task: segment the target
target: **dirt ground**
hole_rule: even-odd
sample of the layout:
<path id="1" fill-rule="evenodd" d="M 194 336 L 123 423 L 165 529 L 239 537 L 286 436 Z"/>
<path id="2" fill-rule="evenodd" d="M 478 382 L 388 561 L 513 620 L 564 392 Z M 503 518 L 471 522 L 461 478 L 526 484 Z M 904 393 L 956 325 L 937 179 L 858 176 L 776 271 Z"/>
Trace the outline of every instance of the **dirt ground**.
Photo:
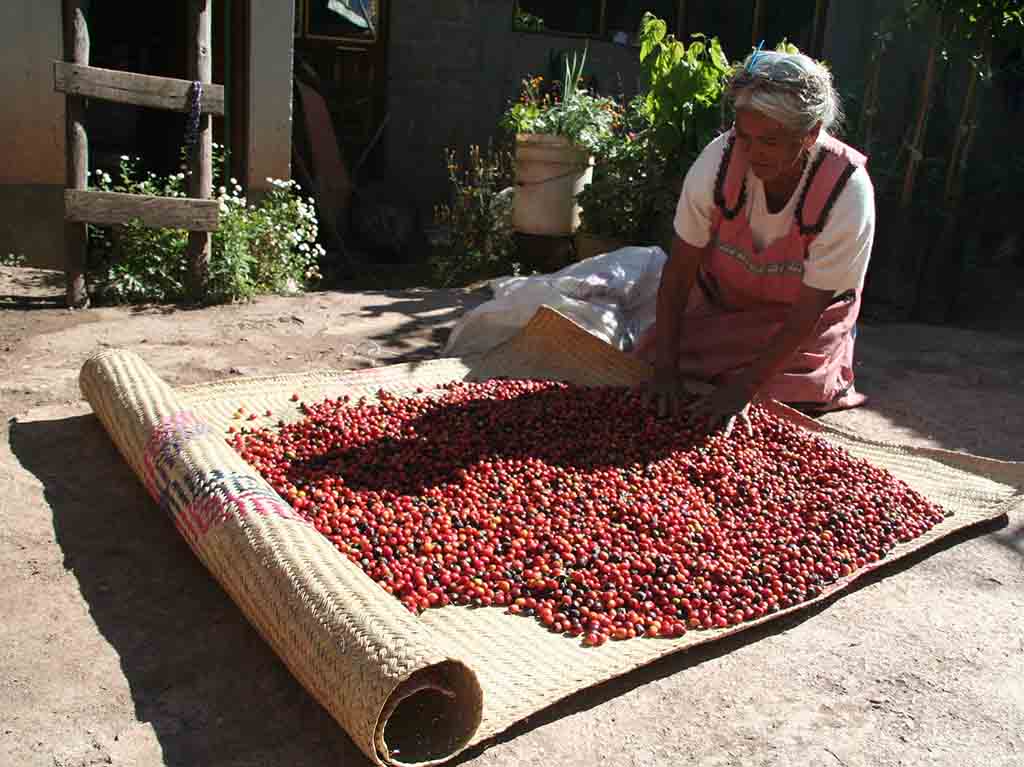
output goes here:
<path id="1" fill-rule="evenodd" d="M 88 354 L 102 347 L 130 347 L 173 384 L 323 367 L 346 368 L 435 356 L 454 320 L 483 297 L 463 291 L 329 292 L 193 311 L 168 308 L 100 309 L 74 313 L 60 308 L 61 276 L 36 270 L 0 269 L 0 406 L 6 422 L 0 452 L 0 766 L 78 767 L 107 764 L 155 766 L 368 765 L 343 732 L 295 682 L 152 504 L 78 394 L 77 373 Z M 675 767 L 683 765 L 985 765 L 1024 765 L 1024 518 L 990 524 L 884 571 L 828 606 L 662 662 L 560 703 L 458 761 L 473 767 L 612 764 Z M 859 340 L 859 387 L 873 398 L 865 409 L 829 416 L 876 438 L 968 451 L 1006 460 L 1024 460 L 1024 326 L 1000 333 L 866 322 Z"/>

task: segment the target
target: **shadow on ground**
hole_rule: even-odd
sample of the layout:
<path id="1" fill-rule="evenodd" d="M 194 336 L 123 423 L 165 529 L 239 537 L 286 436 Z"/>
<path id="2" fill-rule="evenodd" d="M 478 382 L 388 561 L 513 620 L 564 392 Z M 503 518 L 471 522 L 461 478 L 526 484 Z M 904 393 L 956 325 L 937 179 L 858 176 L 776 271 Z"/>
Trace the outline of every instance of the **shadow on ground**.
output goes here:
<path id="1" fill-rule="evenodd" d="M 12 424 L 9 442 L 20 463 L 42 482 L 66 568 L 74 573 L 96 626 L 118 655 L 133 698 L 137 719 L 152 724 L 169 767 L 203 764 L 230 765 L 365 765 L 369 763 L 330 716 L 302 689 L 189 550 L 168 519 L 159 512 L 94 417 L 82 416 L 57 420 Z M 542 711 L 501 735 L 496 742 L 505 742 L 558 719 L 590 709 L 641 686 L 796 626 L 823 610 L 831 601 L 692 651 L 668 657 L 645 668 L 572 696 Z M 847 595 L 965 540 L 1006 527 L 1006 517 L 955 534 L 861 579 Z M 1000 538 L 1017 549 L 1022 529 Z M 464 762 L 480 754 L 486 746 L 476 747 L 458 760 Z"/>
<path id="2" fill-rule="evenodd" d="M 137 720 L 151 723 L 163 751 L 163 763 L 169 767 L 192 767 L 196 765 L 364 765 L 369 763 L 330 716 L 303 690 L 190 551 L 169 520 L 161 514 L 94 417 L 84 416 L 52 421 L 11 424 L 10 445 L 20 463 L 43 483 L 65 567 L 74 573 L 96 626 L 118 655 L 133 698 Z"/>
<path id="3" fill-rule="evenodd" d="M 395 348 L 397 352 L 397 361 L 411 361 L 418 358 L 438 356 L 450 334 L 452 325 L 468 312 L 490 298 L 489 290 L 423 290 L 414 291 L 398 290 L 374 291 L 366 293 L 367 304 L 360 309 L 360 317 L 377 318 L 398 313 L 406 318 L 388 329 L 388 333 L 375 336 L 373 340 Z M 425 348 L 423 342 L 426 337 L 432 346 Z"/>
<path id="4" fill-rule="evenodd" d="M 18 295 L 0 295 L 0 310 L 17 311 L 28 311 L 48 309 L 60 309 L 66 306 L 64 296 L 54 297 L 42 297 Z"/>

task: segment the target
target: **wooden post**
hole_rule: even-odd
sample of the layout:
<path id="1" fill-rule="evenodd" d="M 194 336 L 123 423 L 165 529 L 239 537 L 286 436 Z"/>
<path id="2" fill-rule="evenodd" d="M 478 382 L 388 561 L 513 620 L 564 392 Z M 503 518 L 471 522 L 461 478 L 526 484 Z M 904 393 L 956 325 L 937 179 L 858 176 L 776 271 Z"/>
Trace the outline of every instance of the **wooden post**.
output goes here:
<path id="1" fill-rule="evenodd" d="M 89 150 L 85 120 L 85 101 L 83 97 L 69 95 L 66 100 L 66 187 L 73 190 L 86 190 L 88 183 Z M 69 308 L 86 308 L 89 302 L 85 278 L 87 251 L 87 227 L 85 223 L 65 222 L 65 251 L 66 301 Z M 64 59 L 75 64 L 88 65 L 90 56 L 90 38 L 81 0 L 63 0 L 63 25 Z"/>
<path id="2" fill-rule="evenodd" d="M 677 38 L 685 42 L 688 41 L 687 4 L 687 0 L 678 0 L 677 5 L 677 13 L 676 34 Z"/>
<path id="3" fill-rule="evenodd" d="M 189 0 L 189 38 L 190 44 L 189 67 L 189 78 L 206 85 L 212 82 L 212 59 L 211 50 L 212 28 L 212 0 Z M 200 115 L 199 128 L 196 143 L 188 160 L 190 172 L 188 190 L 191 197 L 201 199 L 212 198 L 213 180 L 212 153 L 212 116 L 205 112 Z M 189 291 L 193 300 L 205 299 L 211 249 L 210 233 L 204 231 L 191 231 L 188 238 Z"/>
<path id="4" fill-rule="evenodd" d="M 829 0 L 816 0 L 814 18 L 811 31 L 811 38 L 808 42 L 808 51 L 811 56 L 819 59 L 823 57 L 824 42 L 829 8 Z"/>
<path id="5" fill-rule="evenodd" d="M 752 47 L 756 47 L 763 38 L 764 20 L 766 8 L 766 4 L 765 0 L 755 0 L 753 9 L 752 28 Z"/>

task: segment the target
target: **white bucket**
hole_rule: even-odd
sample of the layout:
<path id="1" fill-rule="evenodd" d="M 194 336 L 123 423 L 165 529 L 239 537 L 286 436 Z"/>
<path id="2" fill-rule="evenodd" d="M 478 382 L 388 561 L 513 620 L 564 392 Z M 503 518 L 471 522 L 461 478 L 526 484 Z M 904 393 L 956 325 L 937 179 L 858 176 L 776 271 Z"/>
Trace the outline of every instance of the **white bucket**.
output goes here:
<path id="1" fill-rule="evenodd" d="M 518 134 L 516 142 L 516 189 L 513 210 L 513 227 L 516 231 L 529 234 L 562 236 L 573 234 L 580 225 L 580 207 L 576 201 L 576 195 L 592 181 L 594 158 L 562 136 L 537 134 Z"/>

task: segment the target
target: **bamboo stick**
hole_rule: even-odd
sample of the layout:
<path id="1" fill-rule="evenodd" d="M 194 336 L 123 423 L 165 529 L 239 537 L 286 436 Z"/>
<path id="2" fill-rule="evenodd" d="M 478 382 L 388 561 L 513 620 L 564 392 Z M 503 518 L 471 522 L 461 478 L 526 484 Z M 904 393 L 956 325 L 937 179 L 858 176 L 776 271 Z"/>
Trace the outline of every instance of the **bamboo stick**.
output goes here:
<path id="1" fill-rule="evenodd" d="M 923 156 L 924 140 L 931 108 L 937 65 L 938 51 L 941 43 L 943 20 L 941 13 L 936 13 L 933 33 L 928 55 L 926 70 L 921 90 L 920 105 L 914 133 L 909 152 L 908 162 L 900 202 L 901 208 L 907 209 L 911 202 L 919 166 Z"/>
<path id="2" fill-rule="evenodd" d="M 865 154 L 870 155 L 873 141 L 873 133 L 875 118 L 878 112 L 880 75 L 887 42 L 883 32 L 879 32 L 879 36 L 871 60 L 868 80 L 862 102 L 861 127 Z"/>

